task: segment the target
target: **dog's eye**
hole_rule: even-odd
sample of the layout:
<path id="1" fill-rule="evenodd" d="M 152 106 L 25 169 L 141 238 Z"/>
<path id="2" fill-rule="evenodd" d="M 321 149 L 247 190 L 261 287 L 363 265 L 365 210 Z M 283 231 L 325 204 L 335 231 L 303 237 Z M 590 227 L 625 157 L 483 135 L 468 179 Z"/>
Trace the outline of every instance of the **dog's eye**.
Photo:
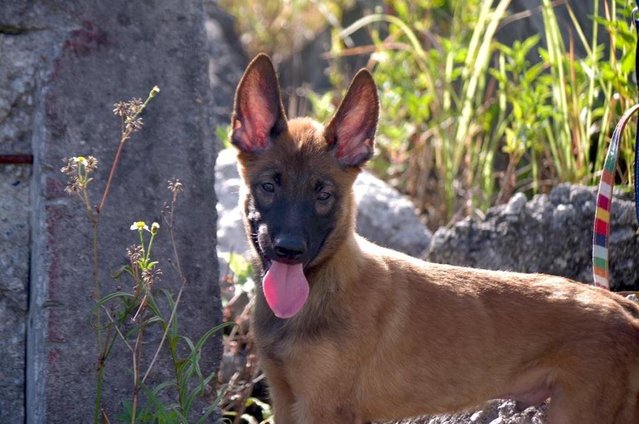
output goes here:
<path id="1" fill-rule="evenodd" d="M 327 192 L 321 192 L 317 195 L 317 199 L 321 201 L 325 201 L 329 199 L 331 197 L 331 193 Z"/>
<path id="2" fill-rule="evenodd" d="M 275 185 L 269 182 L 266 182 L 261 185 L 261 188 L 265 191 L 271 193 L 275 191 Z"/>

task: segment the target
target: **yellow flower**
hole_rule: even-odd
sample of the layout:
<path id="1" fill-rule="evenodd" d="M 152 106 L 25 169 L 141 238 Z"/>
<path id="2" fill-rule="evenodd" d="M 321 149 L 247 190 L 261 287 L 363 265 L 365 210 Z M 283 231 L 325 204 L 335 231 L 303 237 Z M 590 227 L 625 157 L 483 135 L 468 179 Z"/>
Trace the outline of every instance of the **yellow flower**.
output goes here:
<path id="1" fill-rule="evenodd" d="M 148 227 L 144 221 L 137 221 L 133 223 L 130 228 L 132 230 L 139 230 L 137 231 L 145 230 L 149 231 Z"/>
<path id="2" fill-rule="evenodd" d="M 82 156 L 80 156 L 72 158 L 75 163 L 86 167 L 88 162 L 86 158 Z"/>

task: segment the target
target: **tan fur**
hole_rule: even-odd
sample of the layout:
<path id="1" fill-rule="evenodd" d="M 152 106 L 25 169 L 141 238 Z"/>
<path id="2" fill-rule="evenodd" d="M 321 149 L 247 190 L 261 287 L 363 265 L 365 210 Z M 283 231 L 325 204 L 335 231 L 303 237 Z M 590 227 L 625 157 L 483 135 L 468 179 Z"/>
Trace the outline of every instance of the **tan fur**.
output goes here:
<path id="1" fill-rule="evenodd" d="M 509 397 L 527 401 L 527 392 L 544 392 L 539 398 L 529 400 L 533 405 L 552 395 L 553 401 L 548 416 L 549 423 L 638 423 L 637 394 L 639 390 L 639 330 L 635 305 L 617 295 L 556 277 L 479 270 L 426 263 L 380 248 L 354 236 L 312 278 L 311 287 L 329 286 L 329 290 L 315 290 L 306 308 L 287 325 L 295 327 L 318 318 L 312 313 L 322 309 L 319 303 L 330 303 L 331 313 L 340 316 L 338 327 L 328 328 L 317 339 L 306 339 L 303 334 L 284 340 L 256 338 L 268 380 L 281 382 L 272 391 L 278 424 L 291 423 L 358 422 L 341 416 L 347 411 L 360 420 L 387 419 L 464 410 L 490 399 Z M 298 409 L 303 415 L 285 414 Z M 286 398 L 286 406 L 279 403 L 280 397 Z"/>
<path id="2" fill-rule="evenodd" d="M 328 175 L 349 194 L 341 201 L 337 227 L 306 272 L 311 289 L 308 301 L 297 315 L 285 321 L 274 318 L 259 292 L 252 326 L 258 353 L 269 384 L 277 424 L 304 423 L 357 423 L 463 410 L 495 398 L 513 398 L 532 405 L 551 397 L 548 422 L 554 424 L 639 424 L 639 307 L 621 296 L 562 278 L 548 275 L 490 271 L 428 263 L 375 245 L 354 234 L 355 206 L 351 187 L 358 169 L 340 167 L 326 149 L 322 125 L 307 118 L 288 121 L 288 129 L 276 139 L 271 148 L 258 155 L 238 154 L 240 169 L 247 184 L 274 164 L 285 169 L 289 178 L 312 179 L 314 174 Z"/>

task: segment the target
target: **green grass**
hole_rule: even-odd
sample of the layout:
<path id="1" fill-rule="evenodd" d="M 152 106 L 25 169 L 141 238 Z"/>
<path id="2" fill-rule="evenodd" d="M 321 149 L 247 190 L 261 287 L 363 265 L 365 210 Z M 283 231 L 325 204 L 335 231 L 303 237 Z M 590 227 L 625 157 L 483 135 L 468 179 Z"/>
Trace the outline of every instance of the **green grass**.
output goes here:
<path id="1" fill-rule="evenodd" d="M 630 24 L 630 3 L 609 1 L 602 10 L 595 1 L 592 33 L 586 34 L 568 3 L 543 0 L 540 7 L 529 12 L 539 15 L 544 25 L 544 33 L 505 46 L 495 38 L 502 25 L 514 25 L 508 14 L 509 0 L 454 0 L 426 1 L 386 0 L 384 12 L 364 16 L 345 29 L 335 25 L 330 57 L 334 58 L 331 80 L 337 83 L 332 93 L 309 95 L 315 115 L 321 119 L 328 118 L 349 81 L 341 75 L 341 58 L 363 51 L 372 52 L 369 63 L 381 92 L 382 114 L 377 139 L 378 153 L 372 165 L 374 171 L 412 197 L 416 204 L 429 218 L 429 226 L 435 228 L 454 219 L 508 200 L 515 191 L 531 194 L 548 191 L 561 182 L 584 184 L 596 183 L 614 124 L 624 110 L 635 102 L 636 91 L 630 75 L 633 71 L 635 36 Z M 622 144 L 617 182 L 628 188 L 631 184 L 632 140 L 627 133 Z M 356 31 L 367 31 L 373 41 L 371 46 L 354 46 L 349 42 Z M 569 27 L 560 27 L 556 7 L 566 8 L 571 19 Z M 579 57 L 575 51 L 586 52 Z"/>

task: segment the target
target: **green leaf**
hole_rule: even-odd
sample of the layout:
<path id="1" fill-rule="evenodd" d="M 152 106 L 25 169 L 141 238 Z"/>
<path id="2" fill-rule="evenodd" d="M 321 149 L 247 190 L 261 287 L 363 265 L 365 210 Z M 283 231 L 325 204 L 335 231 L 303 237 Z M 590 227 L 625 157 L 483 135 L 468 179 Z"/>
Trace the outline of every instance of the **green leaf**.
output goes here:
<path id="1" fill-rule="evenodd" d="M 100 299 L 96 304 L 93 309 L 94 310 L 99 307 L 103 306 L 112 300 L 117 299 L 121 299 L 125 300 L 134 299 L 135 297 L 133 294 L 121 291 L 117 291 L 109 294 Z"/>
<path id="2" fill-rule="evenodd" d="M 231 131 L 231 126 L 229 125 L 218 125 L 215 129 L 215 133 L 216 137 L 222 144 L 224 148 L 230 148 L 231 146 L 230 139 L 229 135 Z"/>
<path id="3" fill-rule="evenodd" d="M 238 283 L 242 284 L 246 282 L 253 276 L 253 272 L 252 265 L 241 255 L 234 252 L 224 253 L 221 255 L 228 263 L 231 270 L 234 274 L 238 282 Z"/>

